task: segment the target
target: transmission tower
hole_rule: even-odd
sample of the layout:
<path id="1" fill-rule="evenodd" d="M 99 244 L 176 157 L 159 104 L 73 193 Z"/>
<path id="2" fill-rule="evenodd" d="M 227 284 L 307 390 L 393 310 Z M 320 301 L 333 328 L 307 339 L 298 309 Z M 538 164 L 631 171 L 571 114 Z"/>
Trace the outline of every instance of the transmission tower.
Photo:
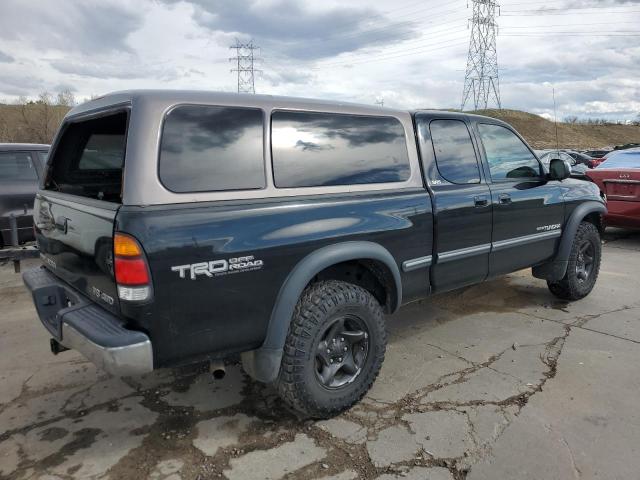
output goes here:
<path id="1" fill-rule="evenodd" d="M 498 27 L 495 21 L 497 8 L 499 14 L 499 6 L 494 0 L 472 0 L 473 6 L 473 14 L 471 19 L 472 27 L 465 78 L 461 110 L 464 110 L 466 103 L 472 103 L 474 110 L 486 109 L 491 101 L 500 109 L 501 105 L 499 85 L 499 78 L 497 54 L 496 37 Z"/>
<path id="2" fill-rule="evenodd" d="M 231 69 L 232 72 L 237 72 L 237 89 L 238 93 L 250 93 L 255 94 L 255 90 L 254 73 L 260 71 L 254 68 L 255 64 L 259 60 L 253 53 L 260 48 L 251 41 L 247 43 L 242 43 L 236 39 L 236 43 L 229 48 L 236 50 L 236 56 L 228 59 L 236 64 L 236 68 Z"/>

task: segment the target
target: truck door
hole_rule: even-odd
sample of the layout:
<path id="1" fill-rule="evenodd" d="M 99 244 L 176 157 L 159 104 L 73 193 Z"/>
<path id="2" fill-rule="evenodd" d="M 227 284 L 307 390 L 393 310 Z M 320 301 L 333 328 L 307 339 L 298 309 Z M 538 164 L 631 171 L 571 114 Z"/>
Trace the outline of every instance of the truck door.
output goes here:
<path id="1" fill-rule="evenodd" d="M 493 208 L 493 223 L 492 246 L 489 265 L 489 276 L 500 275 L 538 264 L 550 258 L 554 253 L 561 234 L 564 217 L 564 203 L 559 182 L 548 180 L 541 164 L 523 140 L 511 129 L 503 125 L 478 122 L 476 126 L 484 151 L 485 168 L 488 170 Z"/>
<path id="2" fill-rule="evenodd" d="M 490 250 L 492 219 L 491 194 L 478 160 L 478 155 L 465 117 L 461 115 L 449 118 L 419 112 L 416 117 L 424 175 L 432 193 L 435 223 L 434 236 L 434 260 L 431 272 L 432 291 L 444 291 L 483 281 L 488 276 L 488 259 Z"/>

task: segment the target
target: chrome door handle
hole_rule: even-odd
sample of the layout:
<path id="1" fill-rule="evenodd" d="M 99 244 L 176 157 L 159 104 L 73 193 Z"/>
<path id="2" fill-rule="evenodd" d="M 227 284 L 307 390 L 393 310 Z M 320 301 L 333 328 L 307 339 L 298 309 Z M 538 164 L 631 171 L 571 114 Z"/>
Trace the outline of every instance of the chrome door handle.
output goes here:
<path id="1" fill-rule="evenodd" d="M 489 204 L 488 200 L 486 196 L 478 196 L 474 197 L 474 203 L 475 207 L 485 207 Z"/>
<path id="2" fill-rule="evenodd" d="M 499 203 L 504 205 L 509 204 L 512 202 L 511 197 L 509 194 L 500 194 L 498 198 L 499 198 Z"/>

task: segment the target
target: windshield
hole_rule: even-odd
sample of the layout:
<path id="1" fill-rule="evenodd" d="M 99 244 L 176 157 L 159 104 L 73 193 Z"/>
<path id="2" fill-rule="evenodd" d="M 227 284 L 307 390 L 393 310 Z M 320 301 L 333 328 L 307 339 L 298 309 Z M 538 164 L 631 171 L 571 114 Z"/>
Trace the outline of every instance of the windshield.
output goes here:
<path id="1" fill-rule="evenodd" d="M 636 151 L 622 152 L 613 154 L 597 167 L 597 169 L 626 168 L 640 168 L 640 150 Z"/>

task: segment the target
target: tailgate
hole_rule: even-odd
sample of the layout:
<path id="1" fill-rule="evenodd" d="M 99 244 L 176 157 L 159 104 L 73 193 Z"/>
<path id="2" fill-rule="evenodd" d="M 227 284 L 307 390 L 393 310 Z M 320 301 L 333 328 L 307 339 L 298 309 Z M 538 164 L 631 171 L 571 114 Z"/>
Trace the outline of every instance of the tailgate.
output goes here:
<path id="1" fill-rule="evenodd" d="M 66 119 L 61 128 L 47 162 L 47 172 L 43 187 L 37 194 L 34 209 L 34 219 L 36 236 L 45 267 L 65 282 L 112 312 L 119 313 L 117 287 L 114 276 L 113 247 L 113 237 L 115 218 L 121 203 L 129 109 L 120 107 L 99 112 L 92 112 L 90 116 L 73 117 Z"/>
<path id="2" fill-rule="evenodd" d="M 606 179 L 603 181 L 607 198 L 611 200 L 628 201 L 640 201 L 640 179 L 636 180 L 631 178 L 623 178 L 619 179 Z"/>
<path id="3" fill-rule="evenodd" d="M 43 191 L 36 196 L 34 214 L 36 225 L 36 236 L 44 266 L 58 277 L 114 313 L 118 313 L 117 290 L 113 270 L 113 233 L 115 217 L 119 205 L 106 202 L 97 202 L 93 205 L 88 201 L 81 203 L 71 196 L 51 194 Z"/>

